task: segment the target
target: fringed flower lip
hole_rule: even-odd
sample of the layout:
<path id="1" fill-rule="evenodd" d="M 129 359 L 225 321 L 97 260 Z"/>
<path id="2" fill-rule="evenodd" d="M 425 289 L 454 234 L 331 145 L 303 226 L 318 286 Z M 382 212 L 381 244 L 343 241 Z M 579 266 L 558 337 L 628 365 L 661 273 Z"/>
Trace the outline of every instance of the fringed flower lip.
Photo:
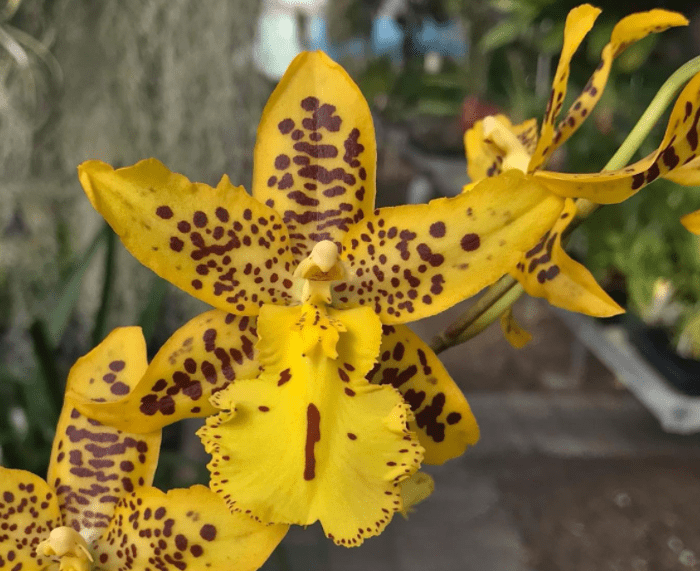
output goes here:
<path id="1" fill-rule="evenodd" d="M 56 560 L 63 569 L 113 571 L 127 568 L 144 569 L 153 566 L 183 571 L 208 568 L 258 569 L 286 533 L 287 526 L 265 526 L 238 514 L 231 514 L 222 500 L 208 488 L 200 486 L 163 492 L 151 486 L 159 454 L 161 430 L 138 434 L 112 428 L 80 413 L 77 405 L 82 402 L 110 402 L 123 398 L 139 381 L 147 367 L 145 342 L 139 327 L 117 328 L 97 347 L 78 361 L 69 374 L 66 395 L 57 428 L 46 481 L 29 472 L 0 467 L 0 520 L 4 525 L 0 537 L 0 568 L 16 570 L 46 569 Z"/>
<path id="2" fill-rule="evenodd" d="M 469 177 L 476 181 L 515 169 L 525 172 L 529 180 L 537 181 L 554 194 L 565 199 L 564 207 L 557 222 L 542 235 L 539 242 L 524 254 L 510 272 L 530 295 L 547 299 L 553 305 L 599 317 L 605 317 L 621 313 L 623 309 L 605 293 L 585 267 L 569 257 L 561 246 L 561 236 L 576 214 L 576 207 L 572 199 L 578 197 L 602 204 L 621 202 L 661 176 L 683 184 L 698 184 L 698 118 L 700 114 L 700 76 L 694 77 L 679 96 L 670 117 L 664 138 L 656 151 L 647 157 L 622 169 L 592 174 L 567 174 L 543 170 L 552 153 L 578 129 L 600 99 L 608 79 L 612 63 L 627 47 L 652 33 L 664 31 L 670 27 L 688 25 L 688 20 L 680 14 L 660 9 L 632 14 L 622 19 L 613 29 L 609 43 L 604 47 L 599 64 L 583 90 L 561 120 L 556 123 L 566 95 L 571 59 L 601 10 L 585 3 L 570 11 L 565 24 L 564 43 L 538 138 L 536 120 L 532 119 L 514 126 L 505 115 L 489 117 L 479 122 L 465 134 Z"/>
<path id="3" fill-rule="evenodd" d="M 301 54 L 294 60 L 264 109 L 255 146 L 252 197 L 224 176 L 216 188 L 186 180 L 153 158 L 118 170 L 96 160 L 79 166 L 79 178 L 92 204 L 112 226 L 130 252 L 159 275 L 216 308 L 197 317 L 177 331 L 156 356 L 138 386 L 120 402 L 88 405 L 81 409 L 110 425 L 145 432 L 186 417 L 213 415 L 199 434 L 212 457 L 211 485 L 232 508 L 262 521 L 305 524 L 320 520 L 328 536 L 341 545 L 355 545 L 380 532 L 402 505 L 401 483 L 414 474 L 421 462 L 440 463 L 459 455 L 479 438 L 478 427 L 465 398 L 432 351 L 404 323 L 440 312 L 497 280 L 555 223 L 564 201 L 517 171 L 485 181 L 468 195 L 435 200 L 427 204 L 374 209 L 376 156 L 374 128 L 367 102 L 344 70 L 321 52 Z"/>

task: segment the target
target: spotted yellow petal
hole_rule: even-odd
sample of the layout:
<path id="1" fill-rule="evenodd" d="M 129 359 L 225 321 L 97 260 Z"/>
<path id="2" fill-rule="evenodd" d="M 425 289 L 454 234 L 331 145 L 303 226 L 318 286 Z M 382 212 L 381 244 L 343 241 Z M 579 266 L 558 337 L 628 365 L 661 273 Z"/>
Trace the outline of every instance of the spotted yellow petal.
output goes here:
<path id="1" fill-rule="evenodd" d="M 414 506 L 428 498 L 434 490 L 435 484 L 433 478 L 428 474 L 424 472 L 418 471 L 409 478 L 401 482 L 400 487 L 403 506 L 401 513 L 406 519 L 411 512 L 415 511 Z"/>
<path id="2" fill-rule="evenodd" d="M 96 563 L 101 571 L 119 571 L 129 569 L 163 569 L 183 571 L 218 570 L 254 571 L 262 565 L 286 533 L 288 526 L 281 525 L 265 526 L 243 515 L 230 513 L 223 501 L 206 487 L 197 485 L 187 489 L 174 489 L 165 493 L 153 487 L 140 488 L 120 500 L 105 535 L 94 546 Z"/>
<path id="3" fill-rule="evenodd" d="M 695 75 L 681 92 L 672 110 L 664 137 L 656 152 L 633 164 L 618 170 L 591 174 L 573 174 L 539 171 L 534 173 L 534 178 L 555 194 L 565 197 L 582 197 L 599 204 L 608 204 L 621 202 L 660 176 L 668 178 L 667 173 L 690 163 L 699 155 L 698 142 L 700 135 L 700 73 Z"/>
<path id="4" fill-rule="evenodd" d="M 379 361 L 366 377 L 373 383 L 392 386 L 399 390 L 414 414 L 414 419 L 409 424 L 409 428 L 414 431 L 425 450 L 424 462 L 430 464 L 441 464 L 464 453 L 467 447 L 476 443 L 479 438 L 479 427 L 464 396 L 433 351 L 414 333 L 405 325 L 384 325 Z"/>
<path id="5" fill-rule="evenodd" d="M 238 314 L 254 315 L 263 303 L 288 303 L 292 286 L 293 259 L 291 255 L 287 230 L 276 212 L 249 196 L 242 187 L 234 187 L 225 174 L 216 188 L 200 183 L 192 183 L 183 175 L 172 173 L 156 159 L 147 159 L 133 166 L 115 170 L 101 161 L 88 161 L 78 166 L 79 179 L 92 204 L 104 217 L 134 256 L 162 277 L 194 296 L 220 309 Z"/>
<path id="6" fill-rule="evenodd" d="M 665 174 L 663 178 L 684 186 L 700 186 L 700 157 L 696 157 L 685 164 Z"/>
<path id="7" fill-rule="evenodd" d="M 502 313 L 500 317 L 500 324 L 505 338 L 513 347 L 518 349 L 522 348 L 532 340 L 532 335 L 518 324 L 513 315 L 512 306 Z"/>
<path id="8" fill-rule="evenodd" d="M 509 154 L 513 149 L 484 130 L 484 119 L 476 122 L 472 128 L 465 133 L 464 138 L 467 160 L 467 170 L 472 181 L 476 181 L 499 174 L 508 168 L 515 168 L 505 164 Z M 493 117 L 503 128 L 509 132 L 518 143 L 523 152 L 529 156 L 535 151 L 537 139 L 537 123 L 534 118 L 517 125 L 512 124 L 507 116 L 500 114 Z"/>
<path id="9" fill-rule="evenodd" d="M 436 199 L 426 204 L 379 209 L 352 228 L 345 238 L 341 256 L 348 270 L 348 280 L 334 287 L 335 305 L 341 307 L 368 306 L 374 309 L 384 323 L 402 323 L 435 314 L 472 295 L 499 278 L 517 263 L 521 253 L 533 246 L 546 230 L 552 226 L 561 212 L 563 201 L 520 172 L 512 170 L 497 176 L 484 179 L 470 191 L 451 198 Z"/>
<path id="10" fill-rule="evenodd" d="M 49 536 L 50 530 L 61 525 L 61 516 L 56 495 L 43 479 L 27 471 L 0 467 L 0 569 L 11 571 L 27 570 L 28 571 L 41 570 L 51 563 L 50 559 L 35 553 L 36 546 Z"/>
<path id="11" fill-rule="evenodd" d="M 658 9 L 632 14 L 624 18 L 614 27 L 609 43 L 604 47 L 601 57 L 601 61 L 589 80 L 581 94 L 572 105 L 558 127 L 553 143 L 558 146 L 564 143 L 579 127 L 599 100 L 607 83 L 613 60 L 623 53 L 626 48 L 650 34 L 663 31 L 671 27 L 687 25 L 689 21 L 679 13 Z"/>
<path id="12" fill-rule="evenodd" d="M 582 41 L 592 27 L 601 10 L 588 4 L 583 4 L 571 10 L 566 19 L 564 35 L 564 42 L 552 85 L 552 88 L 541 127 L 541 131 L 538 143 L 529 165 L 528 172 L 532 172 L 540 168 L 547 160 L 556 147 L 553 140 L 555 122 L 562 107 L 566 93 L 570 69 L 570 63 L 573 56 Z"/>
<path id="13" fill-rule="evenodd" d="M 370 384 L 364 377 L 373 364 L 380 347 L 381 327 L 378 318 L 368 307 L 342 311 L 307 305 L 294 307 L 264 306 L 258 318 L 261 374 L 257 379 L 236 381 L 211 398 L 223 412 L 210 418 L 198 434 L 213 459 L 209 465 L 212 489 L 221 495 L 232 510 L 242 511 L 264 522 L 307 524 L 320 520 L 326 534 L 338 544 L 352 546 L 380 532 L 402 506 L 398 483 L 417 470 L 424 451 L 406 427 L 411 412 L 394 388 Z M 329 353 L 328 335 L 337 341 L 335 349 Z"/>
<path id="14" fill-rule="evenodd" d="M 134 390 L 122 399 L 107 403 L 84 402 L 78 406 L 80 411 L 109 425 L 119 429 L 137 433 L 151 432 L 184 418 L 199 417 L 213 414 L 216 410 L 209 402 L 209 397 L 235 379 L 256 376 L 259 370 L 254 357 L 254 345 L 257 340 L 256 317 L 236 316 L 216 309 L 199 315 L 175 332 L 158 352 Z"/>
<path id="15" fill-rule="evenodd" d="M 289 229 L 293 253 L 299 261 L 306 257 L 317 241 L 330 240 L 339 244 L 348 228 L 374 209 L 376 154 L 374 127 L 367 103 L 357 86 L 342 68 L 321 52 L 304 52 L 294 59 L 267 103 L 258 130 L 254 161 L 253 196 L 278 211 Z"/>
<path id="16" fill-rule="evenodd" d="M 81 414 L 78 410 L 79 403 L 90 401 L 101 403 L 117 400 L 128 393 L 138 382 L 146 369 L 146 344 L 139 327 L 126 327 L 114 330 L 100 345 L 78 360 L 69 373 L 66 394 L 53 445 L 47 480 L 56 491 L 63 516 L 64 524 L 77 530 L 88 540 L 96 538 L 105 528 L 119 499 L 139 486 L 151 484 L 156 467 L 161 439 L 160 430 L 142 435 L 119 431 Z"/>
<path id="17" fill-rule="evenodd" d="M 561 235 L 576 214 L 576 207 L 573 200 L 567 198 L 564 210 L 559 219 L 550 231 L 546 232 L 536 246 L 524 254 L 512 274 L 520 282 L 527 293 L 533 296 L 546 298 L 552 305 L 598 317 L 607 317 L 623 313 L 623 309 L 605 293 L 585 267 L 569 257 L 561 246 Z"/>
<path id="18" fill-rule="evenodd" d="M 687 230 L 695 234 L 700 234 L 700 210 L 688 214 L 682 217 L 680 221 Z"/>

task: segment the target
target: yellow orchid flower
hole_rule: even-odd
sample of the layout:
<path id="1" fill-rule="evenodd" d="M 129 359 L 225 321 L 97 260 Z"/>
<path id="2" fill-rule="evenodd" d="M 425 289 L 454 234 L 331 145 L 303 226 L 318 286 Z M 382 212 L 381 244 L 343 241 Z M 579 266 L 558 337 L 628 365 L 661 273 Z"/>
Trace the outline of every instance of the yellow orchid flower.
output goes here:
<path id="1" fill-rule="evenodd" d="M 700 75 L 693 78 L 680 95 L 672 112 L 664 138 L 656 152 L 634 164 L 618 170 L 592 174 L 569 174 L 542 170 L 551 154 L 577 130 L 600 98 L 607 82 L 612 63 L 628 46 L 652 33 L 689 23 L 682 15 L 659 9 L 633 14 L 622 19 L 613 29 L 609 43 L 604 47 L 600 62 L 580 96 L 576 99 L 564 117 L 555 127 L 566 93 L 571 58 L 601 11 L 585 3 L 570 11 L 565 24 L 564 43 L 538 139 L 534 119 L 515 126 L 503 115 L 485 118 L 464 135 L 469 174 L 474 182 L 513 169 L 527 173 L 529 178 L 540 183 L 553 193 L 566 199 L 565 206 L 557 223 L 543 235 L 539 243 L 524 254 L 515 267 L 510 272 L 530 295 L 545 298 L 553 305 L 596 316 L 611 316 L 623 311 L 600 287 L 587 269 L 567 255 L 561 246 L 561 235 L 576 214 L 576 207 L 571 198 L 579 197 L 601 204 L 621 202 L 658 177 L 674 178 L 691 176 L 686 173 L 697 153 L 698 121 L 700 114 Z"/>
<path id="2" fill-rule="evenodd" d="M 77 361 L 69 373 L 66 395 L 58 424 L 46 481 L 27 471 L 0 467 L 0 568 L 14 571 L 56 569 L 67 571 L 117 571 L 123 569 L 171 568 L 181 570 L 208 568 L 258 569 L 286 533 L 287 526 L 264 526 L 239 514 L 231 514 L 221 499 L 205 486 L 163 492 L 151 486 L 159 454 L 161 430 L 138 434 L 116 430 L 81 414 L 78 409 L 79 402 L 107 402 L 122 398 L 133 388 L 146 370 L 146 346 L 139 327 L 115 329 L 99 346 Z"/>
<path id="3" fill-rule="evenodd" d="M 216 308 L 191 320 L 166 342 L 131 395 L 113 404 L 87 403 L 81 410 L 114 427 L 147 432 L 185 417 L 213 415 L 199 434 L 211 455 L 211 485 L 233 509 L 263 521 L 308 525 L 320 519 L 327 535 L 340 545 L 352 546 L 381 531 L 402 507 L 401 482 L 415 473 L 421 462 L 440 463 L 457 456 L 478 439 L 478 427 L 464 396 L 431 350 L 403 324 L 442 311 L 497 280 L 555 223 L 564 201 L 516 171 L 481 183 L 470 194 L 419 205 L 374 210 L 376 153 L 373 123 L 366 101 L 346 72 L 321 52 L 300 54 L 292 63 L 265 108 L 257 134 L 252 197 L 224 176 L 216 188 L 191 182 L 152 159 L 118 170 L 95 160 L 79 166 L 79 178 L 90 200 L 138 259 L 166 279 Z"/>

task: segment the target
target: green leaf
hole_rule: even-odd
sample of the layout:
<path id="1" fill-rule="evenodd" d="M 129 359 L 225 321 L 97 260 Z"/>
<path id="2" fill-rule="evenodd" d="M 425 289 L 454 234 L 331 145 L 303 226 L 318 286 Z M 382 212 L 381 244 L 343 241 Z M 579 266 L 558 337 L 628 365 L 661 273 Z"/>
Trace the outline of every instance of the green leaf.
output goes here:
<path id="1" fill-rule="evenodd" d="M 66 328 L 79 296 L 81 281 L 93 257 L 111 229 L 106 224 L 95 237 L 83 256 L 74 266 L 67 279 L 61 287 L 57 302 L 44 318 L 46 333 L 49 343 L 52 348 L 57 346 Z"/>

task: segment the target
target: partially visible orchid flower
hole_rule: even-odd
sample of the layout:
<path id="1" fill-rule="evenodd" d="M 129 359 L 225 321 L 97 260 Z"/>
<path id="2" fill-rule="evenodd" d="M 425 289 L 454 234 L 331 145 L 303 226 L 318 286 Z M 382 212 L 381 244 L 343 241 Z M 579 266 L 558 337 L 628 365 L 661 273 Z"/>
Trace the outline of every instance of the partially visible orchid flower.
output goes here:
<path id="1" fill-rule="evenodd" d="M 95 160 L 79 166 L 79 178 L 92 203 L 141 262 L 184 290 L 217 308 L 192 319 L 165 344 L 134 391 L 120 402 L 86 404 L 81 410 L 115 427 L 146 433 L 185 417 L 213 415 L 199 434 L 211 455 L 211 486 L 232 508 L 262 521 L 308 525 L 318 520 L 335 543 L 351 546 L 381 532 L 396 512 L 406 508 L 400 486 L 423 462 L 440 463 L 457 456 L 478 439 L 478 428 L 464 396 L 431 350 L 404 323 L 438 313 L 497 280 L 553 225 L 564 202 L 517 171 L 483 182 L 469 194 L 419 205 L 374 210 L 376 153 L 373 122 L 366 101 L 345 71 L 322 53 L 303 53 L 294 60 L 269 100 L 258 129 L 252 197 L 224 176 L 216 188 L 191 182 L 152 159 L 118 170 Z"/>
<path id="2" fill-rule="evenodd" d="M 239 514 L 231 514 L 221 499 L 206 487 L 200 486 L 163 492 L 151 486 L 159 454 L 161 431 L 157 430 L 143 434 L 133 434 L 105 426 L 81 414 L 77 407 L 79 402 L 108 402 L 123 398 L 138 382 L 147 367 L 145 341 L 138 327 L 116 329 L 95 349 L 76 362 L 68 377 L 67 392 L 57 428 L 46 482 L 28 471 L 0 468 L 0 568 L 14 571 L 56 569 L 56 562 L 64 571 L 120 571 L 124 569 L 170 568 L 182 571 L 207 568 L 231 568 L 253 570 L 261 566 L 286 532 L 287 526 L 264 526 Z"/>
<path id="3" fill-rule="evenodd" d="M 693 78 L 680 95 L 672 112 L 665 135 L 657 151 L 636 163 L 617 170 L 593 174 L 569 174 L 542 170 L 551 154 L 571 136 L 588 116 L 601 96 L 608 79 L 612 61 L 630 45 L 652 33 L 659 32 L 673 26 L 687 25 L 688 20 L 679 14 L 659 9 L 633 14 L 624 18 L 613 29 L 609 43 L 603 49 L 601 61 L 581 94 L 574 102 L 562 120 L 554 126 L 565 99 L 571 58 L 601 11 L 585 3 L 572 10 L 567 17 L 564 35 L 564 43 L 538 139 L 536 121 L 532 119 L 515 126 L 503 115 L 486 118 L 465 134 L 469 175 L 475 182 L 514 168 L 526 173 L 529 179 L 539 182 L 554 194 L 565 198 L 564 208 L 558 221 L 545 233 L 534 247 L 526 252 L 510 272 L 530 295 L 547 299 L 553 305 L 596 316 L 611 316 L 623 311 L 600 287 L 587 269 L 567 255 L 561 246 L 561 236 L 578 211 L 572 199 L 577 196 L 601 204 L 621 202 L 660 176 L 675 180 L 698 176 L 692 166 L 697 162 L 700 107 L 700 75 Z"/>

